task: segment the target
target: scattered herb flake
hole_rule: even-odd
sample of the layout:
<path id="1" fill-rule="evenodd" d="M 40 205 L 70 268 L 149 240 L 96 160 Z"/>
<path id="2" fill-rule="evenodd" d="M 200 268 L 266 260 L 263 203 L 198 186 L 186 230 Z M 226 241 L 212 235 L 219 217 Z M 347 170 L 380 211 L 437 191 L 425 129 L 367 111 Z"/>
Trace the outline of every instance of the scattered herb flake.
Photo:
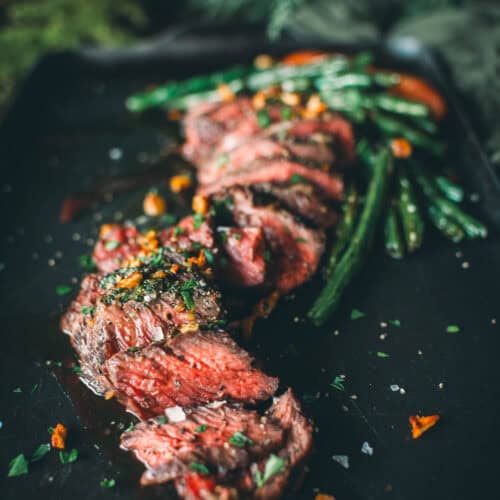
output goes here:
<path id="1" fill-rule="evenodd" d="M 100 486 L 104 488 L 111 488 L 115 487 L 116 483 L 115 479 L 109 479 L 105 478 L 100 482 Z"/>
<path id="2" fill-rule="evenodd" d="M 158 423 L 162 424 L 166 424 L 167 422 L 168 421 L 166 416 L 158 416 L 160 417 L 156 417 L 158 418 L 156 419 Z"/>
<path id="3" fill-rule="evenodd" d="M 265 249 L 263 253 L 264 260 L 269 263 L 272 259 L 272 255 L 270 251 L 270 250 Z"/>
<path id="4" fill-rule="evenodd" d="M 345 391 L 344 381 L 343 377 L 339 376 L 336 376 L 334 380 L 330 383 L 330 386 L 339 391 Z"/>
<path id="5" fill-rule="evenodd" d="M 174 230 L 173 234 L 176 238 L 177 237 L 185 232 L 185 229 L 179 226 L 177 226 Z"/>
<path id="6" fill-rule="evenodd" d="M 203 475 L 208 475 L 210 474 L 210 470 L 203 464 L 196 462 L 191 462 L 189 466 L 191 469 Z"/>
<path id="7" fill-rule="evenodd" d="M 173 225 L 177 222 L 178 219 L 176 215 L 171 213 L 166 213 L 168 214 L 165 214 L 160 217 L 160 221 L 168 227 L 172 226 Z"/>
<path id="8" fill-rule="evenodd" d="M 186 307 L 189 311 L 194 311 L 195 308 L 195 304 L 190 290 L 181 290 L 181 295 L 183 299 L 184 303 Z"/>
<path id="9" fill-rule="evenodd" d="M 137 352 L 140 348 L 137 346 L 133 346 L 135 347 L 131 347 L 126 350 L 131 353 Z"/>
<path id="10" fill-rule="evenodd" d="M 120 246 L 120 242 L 116 240 L 109 240 L 105 242 L 104 246 L 107 251 L 112 251 L 116 249 Z"/>
<path id="11" fill-rule="evenodd" d="M 377 357 L 382 358 L 388 358 L 391 356 L 388 353 L 380 351 L 379 351 L 376 353 Z"/>
<path id="12" fill-rule="evenodd" d="M 243 446 L 248 445 L 250 446 L 254 444 L 254 442 L 244 434 L 242 432 L 236 431 L 229 439 L 230 444 L 231 444 L 238 447 L 245 447 Z"/>
<path id="13" fill-rule="evenodd" d="M 30 391 L 31 394 L 34 394 L 37 390 L 39 388 L 39 384 L 37 383 L 35 383 L 32 387 Z"/>
<path id="14" fill-rule="evenodd" d="M 281 119 L 286 121 L 291 119 L 293 114 L 293 111 L 291 107 L 285 106 L 287 107 L 283 107 L 280 112 L 281 118 Z"/>
<path id="15" fill-rule="evenodd" d="M 296 184 L 301 183 L 305 181 L 305 178 L 302 176 L 298 174 L 294 174 L 290 177 L 289 182 L 291 184 Z"/>
<path id="16" fill-rule="evenodd" d="M 22 389 L 20 387 L 16 387 L 13 391 L 15 393 L 22 393 Z"/>
<path id="17" fill-rule="evenodd" d="M 299 243 L 307 243 L 307 239 L 303 238 L 296 238 L 295 241 Z"/>
<path id="18" fill-rule="evenodd" d="M 194 429 L 195 434 L 196 433 L 200 433 L 206 431 L 207 427 L 207 425 L 206 424 L 202 424 L 200 425 Z"/>
<path id="19" fill-rule="evenodd" d="M 135 426 L 135 422 L 131 422 L 128 427 L 123 431 L 126 432 L 130 432 L 134 430 Z"/>
<path id="20" fill-rule="evenodd" d="M 94 307 L 96 306 L 83 306 L 80 311 L 81 311 L 81 313 L 88 316 L 92 316 L 96 308 Z"/>
<path id="21" fill-rule="evenodd" d="M 460 327 L 457 325 L 449 325 L 448 327 L 447 325 L 446 332 L 449 333 L 456 333 L 460 332 Z"/>
<path id="22" fill-rule="evenodd" d="M 399 319 L 391 319 L 393 320 L 388 320 L 388 323 L 391 325 L 396 327 L 400 327 L 401 325 L 401 323 Z"/>
<path id="23" fill-rule="evenodd" d="M 54 431 L 54 427 L 48 427 L 47 431 L 49 435 L 52 435 Z"/>
<path id="24" fill-rule="evenodd" d="M 63 450 L 60 451 L 59 454 L 60 461 L 62 464 L 73 463 L 78 459 L 78 450 L 76 449 L 72 449 L 71 451 L 67 451 Z"/>
<path id="25" fill-rule="evenodd" d="M 67 285 L 57 285 L 56 288 L 56 294 L 59 296 L 63 296 L 71 292 L 72 288 L 71 286 Z"/>
<path id="26" fill-rule="evenodd" d="M 79 263 L 82 268 L 89 272 L 96 271 L 97 267 L 92 257 L 92 256 L 85 254 L 79 256 Z"/>
<path id="27" fill-rule="evenodd" d="M 51 447 L 49 443 L 42 443 L 44 444 L 40 444 L 33 454 L 30 460 L 31 462 L 35 462 L 40 460 L 50 451 Z"/>
<path id="28" fill-rule="evenodd" d="M 226 154 L 222 154 L 218 156 L 216 160 L 216 166 L 218 169 L 221 168 L 227 164 L 229 160 L 229 156 Z"/>
<path id="29" fill-rule="evenodd" d="M 82 371 L 80 366 L 78 365 L 74 365 L 71 369 L 72 372 L 76 374 L 82 373 L 80 372 Z"/>
<path id="30" fill-rule="evenodd" d="M 203 249 L 203 252 L 205 256 L 207 262 L 212 265 L 214 262 L 214 257 L 212 252 L 208 249 Z"/>
<path id="31" fill-rule="evenodd" d="M 283 471 L 285 467 L 285 460 L 282 458 L 274 454 L 271 454 L 265 465 L 263 474 L 257 469 L 255 476 L 255 482 L 258 488 L 262 487 L 268 480 Z"/>
<path id="32" fill-rule="evenodd" d="M 365 317 L 365 313 L 355 308 L 351 311 L 350 319 L 353 320 L 361 319 L 361 318 Z"/>
<path id="33" fill-rule="evenodd" d="M 271 119 L 267 111 L 263 109 L 262 109 L 258 111 L 257 116 L 257 121 L 260 128 L 264 128 L 268 127 L 271 123 Z"/>
<path id="34" fill-rule="evenodd" d="M 193 225 L 194 229 L 199 229 L 203 223 L 204 222 L 204 218 L 202 214 L 199 214 L 197 213 L 193 215 Z"/>
<path id="35" fill-rule="evenodd" d="M 9 466 L 8 477 L 14 477 L 26 474 L 28 473 L 28 462 L 23 454 L 20 454 L 10 461 Z"/>
<path id="36" fill-rule="evenodd" d="M 237 240 L 241 240 L 241 233 L 234 233 L 233 236 L 233 238 Z"/>

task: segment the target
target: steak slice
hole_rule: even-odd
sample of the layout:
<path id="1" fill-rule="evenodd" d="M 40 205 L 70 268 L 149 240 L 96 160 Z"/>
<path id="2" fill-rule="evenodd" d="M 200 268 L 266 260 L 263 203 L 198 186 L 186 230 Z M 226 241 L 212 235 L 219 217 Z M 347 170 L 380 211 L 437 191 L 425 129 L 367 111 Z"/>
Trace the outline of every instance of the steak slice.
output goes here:
<path id="1" fill-rule="evenodd" d="M 330 198 L 337 200 L 342 199 L 343 189 L 343 182 L 341 177 L 324 170 L 284 159 L 261 159 L 246 168 L 239 170 L 230 172 L 210 184 L 202 185 L 198 188 L 198 193 L 205 195 L 210 195 L 229 187 L 238 185 L 245 186 L 251 186 L 256 184 L 270 182 L 283 183 L 291 180 L 298 179 L 308 181 L 316 186 Z"/>
<path id="2" fill-rule="evenodd" d="M 179 335 L 170 341 L 159 345 L 152 345 L 136 352 L 127 351 L 116 354 L 106 362 L 104 370 L 120 401 L 133 413 L 142 418 L 161 414 L 166 408 L 178 405 L 189 406 L 228 398 L 235 401 L 254 402 L 267 399 L 273 395 L 277 387 L 277 379 L 266 376 L 260 371 L 252 367 L 252 358 L 235 343 L 228 334 L 221 332 L 197 331 Z"/>
<path id="3" fill-rule="evenodd" d="M 130 432 L 124 433 L 121 438 L 121 447 L 126 450 L 133 451 L 138 459 L 148 467 L 142 476 L 141 485 L 163 483 L 192 472 L 189 465 L 194 462 L 202 464 L 218 475 L 224 475 L 224 471 L 247 467 L 253 461 L 269 453 L 281 445 L 284 439 L 283 429 L 275 423 L 253 411 L 232 406 L 226 403 L 188 408 L 181 411 L 181 421 L 165 423 L 164 419 L 153 419 L 140 423 Z M 242 446 L 231 444 L 235 436 L 244 435 L 243 442 L 235 441 Z"/>
<path id="4" fill-rule="evenodd" d="M 268 183 L 260 184 L 253 187 L 258 192 L 270 195 L 292 212 L 317 226 L 324 228 L 330 227 L 336 224 L 338 220 L 338 214 L 317 189 L 310 184 L 300 182 L 292 185 Z"/>
<path id="5" fill-rule="evenodd" d="M 206 325 L 220 320 L 224 314 L 221 304 L 219 291 L 209 284 L 203 276 L 193 268 L 188 268 L 178 264 L 174 266 L 163 260 L 153 264 L 146 264 L 132 268 L 122 268 L 107 275 L 93 274 L 84 279 L 80 293 L 61 320 L 61 330 L 71 336 L 71 342 L 80 359 L 82 380 L 97 393 L 102 393 L 109 389 L 109 384 L 102 374 L 103 364 L 109 357 L 118 352 L 147 346 L 152 343 L 168 339 L 180 330 L 195 329 L 200 325 Z M 139 275 L 142 279 L 135 287 L 128 283 Z"/>
<path id="6" fill-rule="evenodd" d="M 237 224 L 244 227 L 249 226 L 262 228 L 267 243 L 272 253 L 275 285 L 280 292 L 287 292 L 307 281 L 317 269 L 324 249 L 324 232 L 306 227 L 288 212 L 271 205 L 260 206 L 255 204 L 251 192 L 247 189 L 238 187 L 230 190 L 226 193 L 232 198 L 234 218 Z M 227 196 L 223 192 L 220 196 Z"/>
<path id="7" fill-rule="evenodd" d="M 244 498 L 274 499 L 282 496 L 291 476 L 296 474 L 310 452 L 312 445 L 312 426 L 303 415 L 299 405 L 292 392 L 288 389 L 261 418 L 257 412 L 223 403 L 180 409 L 180 418 L 174 422 L 154 419 L 138 424 L 133 430 L 122 435 L 121 447 L 134 453 L 148 467 L 141 479 L 141 484 L 154 484 L 174 480 L 179 496 L 188 499 L 225 498 L 237 498 L 239 493 Z M 283 460 L 283 468 L 258 488 L 255 478 L 258 469 L 262 477 L 264 468 L 272 453 Z"/>

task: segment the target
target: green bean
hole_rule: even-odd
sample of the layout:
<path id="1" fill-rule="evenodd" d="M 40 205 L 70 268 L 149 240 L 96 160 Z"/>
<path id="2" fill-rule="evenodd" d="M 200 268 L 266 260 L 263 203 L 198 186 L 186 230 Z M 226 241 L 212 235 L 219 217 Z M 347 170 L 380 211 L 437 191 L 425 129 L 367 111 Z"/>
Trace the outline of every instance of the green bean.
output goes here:
<path id="1" fill-rule="evenodd" d="M 322 77 L 315 80 L 314 83 L 315 87 L 319 90 L 332 91 L 353 87 L 360 88 L 369 88 L 373 83 L 371 76 L 363 73 L 346 73 L 332 77 Z"/>
<path id="2" fill-rule="evenodd" d="M 451 181 L 447 178 L 443 176 L 436 176 L 434 179 L 437 186 L 444 195 L 451 201 L 458 203 L 462 202 L 464 198 L 464 191 L 461 186 L 458 185 Z"/>
<path id="3" fill-rule="evenodd" d="M 373 64 L 374 58 L 373 54 L 370 52 L 359 52 L 353 59 L 351 64 L 354 69 L 360 71 L 365 71 L 369 65 Z"/>
<path id="4" fill-rule="evenodd" d="M 346 89 L 341 91 L 325 91 L 320 93 L 321 100 L 330 108 L 334 110 L 343 112 L 356 122 L 361 122 L 365 120 L 366 114 L 363 107 L 364 103 L 364 96 L 356 89 Z"/>
<path id="5" fill-rule="evenodd" d="M 436 228 L 447 238 L 456 243 L 462 241 L 465 236 L 464 230 L 455 222 L 441 212 L 436 206 L 431 204 L 427 208 L 429 218 Z"/>
<path id="6" fill-rule="evenodd" d="M 423 104 L 387 94 L 377 94 L 371 98 L 374 105 L 379 108 L 392 113 L 417 117 L 429 117 L 429 108 Z"/>
<path id="7" fill-rule="evenodd" d="M 302 92 L 308 90 L 311 86 L 311 80 L 307 78 L 301 77 L 285 80 L 281 83 L 281 87 L 283 91 L 288 92 Z"/>
<path id="8" fill-rule="evenodd" d="M 436 155 L 441 155 L 444 151 L 444 145 L 440 142 L 434 139 L 427 134 L 393 117 L 379 113 L 373 113 L 372 116 L 373 121 L 385 135 L 392 137 L 402 136 L 412 143 L 414 147 L 420 147 L 427 150 Z"/>
<path id="9" fill-rule="evenodd" d="M 421 247 L 423 241 L 424 229 L 424 223 L 419 208 L 417 199 L 409 178 L 403 165 L 399 165 L 399 171 L 397 176 L 398 186 L 398 208 L 407 249 L 411 253 Z"/>
<path id="10" fill-rule="evenodd" d="M 431 178 L 429 178 L 421 167 L 415 163 L 411 163 L 412 172 L 422 191 L 431 204 L 435 206 L 441 213 L 455 222 L 464 230 L 467 237 L 472 239 L 480 237 L 485 238 L 488 232 L 486 226 L 478 220 L 462 211 L 457 205 L 440 195 L 439 191 Z"/>
<path id="11" fill-rule="evenodd" d="M 336 240 L 332 247 L 326 269 L 326 276 L 329 277 L 335 269 L 340 257 L 350 240 L 354 230 L 359 206 L 357 188 L 352 182 L 347 191 L 345 199 L 342 208 L 342 217 L 336 231 Z"/>
<path id="12" fill-rule="evenodd" d="M 385 148 L 378 152 L 373 161 L 373 173 L 368 187 L 364 205 L 355 230 L 347 248 L 340 259 L 336 268 L 310 310 L 307 315 L 315 325 L 321 325 L 328 319 L 338 306 L 343 292 L 363 264 L 366 256 L 370 248 L 378 221 L 382 212 L 391 175 L 393 161 L 389 150 Z"/>
<path id="13" fill-rule="evenodd" d="M 248 68 L 236 67 L 227 70 L 206 75 L 198 76 L 183 81 L 167 83 L 148 92 L 138 93 L 131 96 L 126 100 L 126 105 L 129 110 L 135 112 L 142 111 L 149 108 L 165 105 L 171 101 L 180 97 L 190 94 L 196 94 L 203 91 L 212 90 L 220 84 L 225 83 L 231 84 L 237 81 L 242 83 L 242 79 L 248 72 Z"/>
<path id="14" fill-rule="evenodd" d="M 287 65 L 279 65 L 252 73 L 247 76 L 245 80 L 245 85 L 249 90 L 254 91 L 274 85 L 279 84 L 284 81 L 296 78 L 312 78 L 324 75 L 335 74 L 348 67 L 348 59 L 342 56 L 336 56 L 316 62 L 297 66 Z"/>
<path id="15" fill-rule="evenodd" d="M 220 92 L 217 90 L 209 90 L 197 93 L 190 94 L 174 99 L 169 102 L 169 107 L 173 109 L 185 110 L 197 104 L 204 102 L 216 102 L 221 100 Z M 243 84 L 241 80 L 236 80 L 227 84 L 230 89 L 235 93 L 239 92 L 243 88 Z"/>
<path id="16" fill-rule="evenodd" d="M 385 240 L 385 249 L 387 254 L 391 257 L 397 259 L 403 258 L 405 249 L 403 239 L 400 231 L 397 211 L 393 205 L 391 205 L 388 210 L 386 218 L 384 230 Z"/>

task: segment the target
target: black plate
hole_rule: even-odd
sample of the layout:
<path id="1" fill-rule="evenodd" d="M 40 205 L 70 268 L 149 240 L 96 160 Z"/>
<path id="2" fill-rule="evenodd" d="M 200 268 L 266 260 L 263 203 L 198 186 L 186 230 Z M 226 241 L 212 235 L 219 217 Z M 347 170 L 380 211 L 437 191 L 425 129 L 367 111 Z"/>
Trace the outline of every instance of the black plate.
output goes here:
<path id="1" fill-rule="evenodd" d="M 77 383 L 67 368 L 55 369 L 65 382 L 63 392 L 44 362 L 68 358 L 68 340 L 58 332 L 57 319 L 77 288 L 82 271 L 78 266 L 78 255 L 89 252 L 99 225 L 124 213 L 138 213 L 146 187 L 108 203 L 66 226 L 57 221 L 62 199 L 99 175 L 124 174 L 153 163 L 175 133 L 156 112 L 139 117 L 129 115 L 122 105 L 126 96 L 152 82 L 181 77 L 245 61 L 260 52 L 282 53 L 293 48 L 318 44 L 290 42 L 268 48 L 264 40 L 239 36 L 230 38 L 189 35 L 178 41 L 160 39 L 149 45 L 125 51 L 89 51 L 48 56 L 36 67 L 0 130 L 2 161 L 1 203 L 3 218 L 0 283 L 3 335 L 1 355 L 0 438 L 0 498 L 170 498 L 170 488 L 139 488 L 136 484 L 141 468 L 131 457 L 117 450 L 117 434 L 130 420 L 111 403 L 101 401 Z M 492 320 L 499 315 L 500 273 L 499 237 L 494 233 L 488 240 L 454 246 L 429 233 L 423 251 L 400 262 L 391 261 L 377 249 L 345 297 L 342 308 L 328 325 L 318 330 L 301 319 L 320 283 L 312 282 L 283 303 L 268 321 L 261 321 L 250 347 L 269 370 L 295 389 L 318 429 L 310 471 L 297 498 L 312 498 L 317 490 L 335 495 L 338 500 L 476 498 L 494 492 L 498 444 L 496 428 L 500 391 L 497 381 L 498 326 Z M 398 39 L 379 46 L 335 46 L 341 50 L 374 49 L 381 64 L 422 74 L 439 86 L 450 101 L 451 113 L 446 125 L 452 152 L 449 161 L 459 165 L 472 190 L 482 195 L 476 210 L 494 227 L 500 226 L 500 187 L 457 100 L 439 60 L 413 40 Z M 9 459 L 21 452 L 27 455 L 48 438 L 46 428 L 59 421 L 69 424 L 71 440 L 82 456 L 75 464 L 62 466 L 54 454 L 31 466 L 30 475 L 6 480 Z M 441 413 L 442 421 L 419 441 L 409 438 L 408 415 Z M 330 387 L 331 380 L 345 373 L 345 394 Z M 59 298 L 54 291 L 58 284 L 72 284 L 73 294 Z M 118 486 L 112 491 L 98 486 L 103 477 L 116 477 Z M 350 467 L 344 470 L 331 456 L 348 455 Z M 367 316 L 356 321 L 349 320 L 352 308 L 361 309 Z M 365 440 L 374 448 L 373 457 L 360 453 Z M 448 324 L 459 324 L 461 333 L 445 333 Z M 380 327 L 390 319 L 400 319 L 401 326 Z M 391 354 L 388 358 L 377 357 L 377 351 Z M 390 390 L 396 383 L 405 393 Z"/>

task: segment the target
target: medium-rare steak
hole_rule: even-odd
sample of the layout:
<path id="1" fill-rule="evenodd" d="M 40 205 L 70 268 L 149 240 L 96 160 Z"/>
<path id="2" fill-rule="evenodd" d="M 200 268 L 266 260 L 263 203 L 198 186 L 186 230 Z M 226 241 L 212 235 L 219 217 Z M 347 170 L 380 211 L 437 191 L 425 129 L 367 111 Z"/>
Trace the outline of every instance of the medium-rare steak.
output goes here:
<path id="1" fill-rule="evenodd" d="M 324 231 L 308 228 L 287 211 L 272 205 L 258 205 L 254 202 L 252 194 L 248 188 L 235 187 L 218 196 L 224 198 L 229 196 L 232 201 L 234 219 L 237 224 L 243 227 L 250 226 L 262 228 L 268 246 L 272 254 L 267 257 L 273 262 L 275 288 L 282 292 L 287 292 L 307 281 L 317 269 L 324 249 Z"/>
<path id="2" fill-rule="evenodd" d="M 242 498 L 276 499 L 282 496 L 290 478 L 309 453 L 312 445 L 312 426 L 302 414 L 300 406 L 289 389 L 271 407 L 261 418 L 258 413 L 225 403 L 216 403 L 211 405 L 180 409 L 176 407 L 175 422 L 163 417 L 140 423 L 133 430 L 122 435 L 121 447 L 134 452 L 147 468 L 141 479 L 141 484 L 152 484 L 175 480 L 176 487 L 181 497 L 191 499 L 211 498 L 211 494 L 223 494 L 222 498 L 234 498 L 239 493 Z M 270 460 L 280 461 L 281 467 L 263 481 L 265 464 Z"/>
<path id="3" fill-rule="evenodd" d="M 102 374 L 103 363 L 116 352 L 143 347 L 170 338 L 178 331 L 190 330 L 219 321 L 224 316 L 218 290 L 208 283 L 206 278 L 192 266 L 188 267 L 175 263 L 165 257 L 167 251 L 160 250 L 140 266 L 121 268 L 107 275 L 93 274 L 84 279 L 80 293 L 61 320 L 61 329 L 70 336 L 72 344 L 79 356 L 82 370 L 82 378 L 94 391 L 101 393 L 109 388 Z"/>
<path id="4" fill-rule="evenodd" d="M 104 371 L 119 400 L 132 412 L 142 418 L 163 413 L 166 408 L 178 405 L 187 406 L 210 402 L 227 398 L 236 401 L 251 403 L 271 397 L 277 388 L 277 379 L 265 375 L 260 371 L 252 367 L 253 360 L 248 353 L 240 348 L 229 335 L 221 331 L 199 331 L 180 334 L 167 343 L 149 346 L 136 352 L 124 351 L 113 356 L 105 364 Z"/>
<path id="5" fill-rule="evenodd" d="M 290 184 L 273 184 L 269 183 L 259 184 L 254 186 L 255 191 L 269 195 L 276 199 L 284 206 L 292 212 L 319 227 L 327 228 L 336 224 L 338 220 L 338 214 L 324 196 L 313 185 L 301 182 Z"/>
<path id="6" fill-rule="evenodd" d="M 164 417 L 149 420 L 138 424 L 132 431 L 122 434 L 121 447 L 134 452 L 138 459 L 148 467 L 141 479 L 141 484 L 163 483 L 193 471 L 189 466 L 193 462 L 203 464 L 215 474 L 224 476 L 225 471 L 249 466 L 251 462 L 265 456 L 284 442 L 284 430 L 268 418 L 259 416 L 258 412 L 239 408 L 223 402 L 210 405 L 193 407 L 180 410 L 182 421 L 166 422 Z"/>

